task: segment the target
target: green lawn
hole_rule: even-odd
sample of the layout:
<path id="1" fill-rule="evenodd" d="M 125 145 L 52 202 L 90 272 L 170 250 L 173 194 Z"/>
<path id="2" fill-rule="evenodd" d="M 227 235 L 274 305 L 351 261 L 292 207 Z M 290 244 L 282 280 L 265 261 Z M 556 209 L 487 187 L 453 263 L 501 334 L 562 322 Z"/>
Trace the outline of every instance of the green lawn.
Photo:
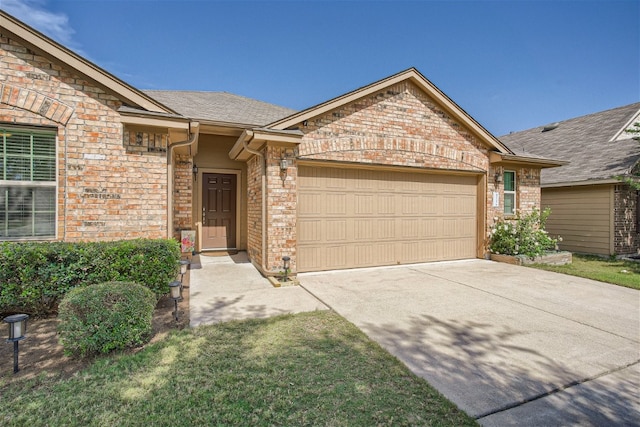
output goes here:
<path id="1" fill-rule="evenodd" d="M 61 380 L 42 375 L 37 379 L 0 385 L 0 426 L 202 426 L 227 425 L 349 426 L 404 425 L 477 425 L 474 421 L 352 325 L 334 313 L 326 311 L 283 316 L 264 320 L 237 321 L 179 331 L 137 353 L 100 359 L 71 379 Z"/>
<path id="2" fill-rule="evenodd" d="M 636 289 L 640 289 L 640 262 L 617 260 L 613 260 L 595 256 L 573 254 L 573 260 L 572 264 L 561 266 L 548 265 L 538 264 L 532 265 L 532 267 L 596 280 L 623 286 Z"/>

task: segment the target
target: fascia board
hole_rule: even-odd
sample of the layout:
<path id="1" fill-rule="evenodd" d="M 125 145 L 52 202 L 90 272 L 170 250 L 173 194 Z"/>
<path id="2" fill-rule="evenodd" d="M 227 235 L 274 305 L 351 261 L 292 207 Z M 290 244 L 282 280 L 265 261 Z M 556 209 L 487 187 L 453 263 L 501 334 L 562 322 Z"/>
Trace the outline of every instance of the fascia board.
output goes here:
<path id="1" fill-rule="evenodd" d="M 73 69 L 79 74 L 94 82 L 127 103 L 151 111 L 177 114 L 176 112 L 151 98 L 96 65 L 85 59 L 39 32 L 0 10 L 1 26 L 10 38 L 14 38 L 37 51 L 43 55 L 55 61 L 60 62 Z"/>
<path id="2" fill-rule="evenodd" d="M 495 152 L 490 152 L 490 164 L 501 164 L 505 163 L 544 168 L 549 168 L 558 167 L 569 164 L 570 162 L 561 160 L 549 159 L 514 155 Z"/>
<path id="3" fill-rule="evenodd" d="M 593 185 L 616 184 L 622 184 L 622 181 L 614 178 L 607 179 L 601 179 L 578 181 L 574 181 L 551 183 L 545 184 L 541 182 L 541 188 L 556 188 L 565 187 L 586 186 Z"/>
<path id="4" fill-rule="evenodd" d="M 121 121 L 123 124 L 130 125 L 150 127 L 160 127 L 164 128 L 185 129 L 189 129 L 189 119 L 181 120 L 173 120 L 164 118 L 152 117 L 131 116 L 127 115 L 121 115 Z"/>

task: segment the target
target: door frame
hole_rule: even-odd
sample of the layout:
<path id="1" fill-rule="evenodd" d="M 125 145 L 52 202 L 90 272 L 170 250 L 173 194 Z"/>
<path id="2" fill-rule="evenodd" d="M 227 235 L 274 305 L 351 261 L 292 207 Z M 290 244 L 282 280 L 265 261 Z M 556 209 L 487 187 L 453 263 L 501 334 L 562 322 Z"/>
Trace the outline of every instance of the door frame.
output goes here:
<path id="1" fill-rule="evenodd" d="M 200 253 L 203 249 L 202 244 L 202 223 L 201 216 L 203 199 L 202 196 L 202 185 L 203 175 L 208 173 L 219 174 L 236 175 L 236 240 L 235 245 L 236 249 L 240 249 L 241 221 L 241 195 L 242 171 L 233 169 L 211 168 L 199 167 L 194 188 L 195 191 L 194 204 L 195 209 L 192 213 L 194 219 L 194 223 L 197 234 L 196 251 Z"/>

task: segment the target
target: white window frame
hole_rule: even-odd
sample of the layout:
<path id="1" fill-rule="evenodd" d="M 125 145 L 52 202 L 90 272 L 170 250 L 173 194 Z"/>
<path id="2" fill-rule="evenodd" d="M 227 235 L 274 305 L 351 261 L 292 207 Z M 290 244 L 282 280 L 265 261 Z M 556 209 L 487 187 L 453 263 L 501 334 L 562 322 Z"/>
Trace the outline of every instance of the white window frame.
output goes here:
<path id="1" fill-rule="evenodd" d="M 4 138 L 4 133 L 24 134 L 35 135 L 33 134 L 45 135 L 53 137 L 53 146 L 54 174 L 53 181 L 6 180 L 4 176 L 0 175 L 0 187 L 19 188 L 48 188 L 53 189 L 53 230 L 52 234 L 35 235 L 35 218 L 32 214 L 32 232 L 30 236 L 8 236 L 0 234 L 0 241 L 31 241 L 35 240 L 44 241 L 57 239 L 58 225 L 58 141 L 56 128 L 31 126 L 7 125 L 0 123 L 0 138 Z M 3 234 L 8 230 L 8 218 L 5 218 L 5 223 L 0 217 L 0 229 Z M 6 153 L 0 153 L 0 162 L 6 162 Z M 4 140 L 0 139 L 0 151 L 4 148 Z M 0 197 L 6 197 L 5 192 L 0 192 Z M 6 163 L 2 165 L 4 171 Z M 31 160 L 33 160 L 33 154 L 31 154 Z M 31 171 L 33 173 L 33 165 Z"/>
<path id="2" fill-rule="evenodd" d="M 511 170 L 504 170 L 503 182 L 504 196 L 503 198 L 504 202 L 503 209 L 503 213 L 508 216 L 512 216 L 516 214 L 517 198 L 517 175 L 515 171 Z M 513 174 L 513 190 L 506 190 L 506 176 L 507 172 Z M 506 212 L 506 205 L 507 195 L 513 195 L 513 212 Z"/>

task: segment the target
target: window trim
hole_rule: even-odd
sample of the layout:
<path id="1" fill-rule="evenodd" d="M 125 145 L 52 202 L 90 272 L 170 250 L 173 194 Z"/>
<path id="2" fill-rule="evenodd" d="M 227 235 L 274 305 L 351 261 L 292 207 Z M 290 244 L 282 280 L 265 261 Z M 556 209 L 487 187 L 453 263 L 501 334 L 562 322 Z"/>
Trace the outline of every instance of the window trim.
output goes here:
<path id="1" fill-rule="evenodd" d="M 53 241 L 58 240 L 59 206 L 59 151 L 58 128 L 50 126 L 19 125 L 13 124 L 8 124 L 0 122 L 0 129 L 9 132 L 27 134 L 31 135 L 36 134 L 52 136 L 54 145 L 54 181 L 27 181 L 5 180 L 0 179 L 0 186 L 9 187 L 54 188 L 54 211 L 53 234 L 44 236 L 0 237 L 0 241 Z"/>
<path id="2" fill-rule="evenodd" d="M 517 174 L 515 170 L 504 170 L 503 175 L 503 199 L 506 203 L 506 194 L 513 194 L 513 212 L 506 212 L 505 205 L 503 202 L 503 214 L 507 216 L 515 216 L 517 207 Z M 513 173 L 513 190 L 506 190 L 505 186 L 506 180 L 504 177 L 508 173 Z"/>

